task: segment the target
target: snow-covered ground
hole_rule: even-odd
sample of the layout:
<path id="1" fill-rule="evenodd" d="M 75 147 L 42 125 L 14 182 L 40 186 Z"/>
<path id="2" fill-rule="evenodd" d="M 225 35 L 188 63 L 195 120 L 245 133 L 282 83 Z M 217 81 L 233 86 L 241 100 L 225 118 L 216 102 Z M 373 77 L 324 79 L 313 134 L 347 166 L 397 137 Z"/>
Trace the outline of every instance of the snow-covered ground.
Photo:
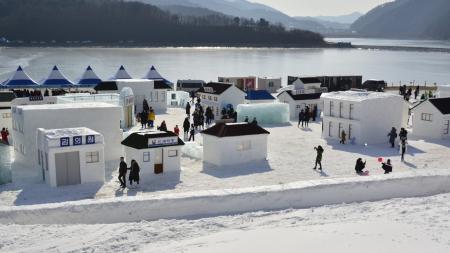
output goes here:
<path id="1" fill-rule="evenodd" d="M 20 252 L 256 252 L 260 253 L 271 252 L 404 252 L 412 253 L 419 252 L 445 253 L 450 251 L 450 194 L 441 194 L 436 196 L 421 198 L 393 199 L 376 202 L 366 202 L 358 204 L 345 204 L 306 209 L 288 210 L 272 212 L 259 212 L 230 216 L 222 216 L 190 220 L 183 219 L 175 220 L 144 221 L 132 223 L 65 225 L 0 225 L 0 252 Z"/>
<path id="2" fill-rule="evenodd" d="M 394 173 L 424 169 L 449 169 L 450 159 L 450 143 L 446 141 L 427 142 L 410 138 L 406 159 L 404 163 L 400 162 L 399 149 L 391 149 L 388 144 L 363 146 L 357 145 L 342 145 L 335 141 L 328 143 L 321 138 L 321 123 L 312 123 L 309 128 L 302 129 L 297 127 L 296 121 L 290 124 L 277 126 L 263 126 L 270 132 L 268 144 L 268 158 L 267 162 L 239 166 L 231 168 L 220 168 L 204 165 L 201 161 L 187 157 L 182 157 L 181 162 L 182 169 L 181 174 L 162 175 L 151 181 L 144 179 L 138 187 L 120 190 L 117 178 L 117 170 L 116 165 L 107 171 L 105 184 L 94 184 L 52 188 L 44 184 L 20 184 L 12 183 L 0 186 L 0 206 L 26 205 L 70 201 L 85 199 L 104 199 L 108 198 L 145 195 L 154 196 L 168 193 L 220 189 L 227 189 L 282 184 L 299 181 L 329 178 L 351 177 L 355 176 L 354 167 L 356 159 L 360 157 L 367 161 L 367 167 L 372 175 L 379 175 L 383 173 L 377 160 L 378 157 L 393 159 Z M 164 119 L 170 130 L 177 124 L 181 127 L 184 117 L 184 109 L 169 109 L 166 115 L 157 115 L 157 125 Z M 314 164 L 315 154 L 313 147 L 321 144 L 325 149 L 323 162 L 324 170 L 320 173 L 312 169 Z M 199 134 L 195 137 L 198 144 L 203 143 Z"/>

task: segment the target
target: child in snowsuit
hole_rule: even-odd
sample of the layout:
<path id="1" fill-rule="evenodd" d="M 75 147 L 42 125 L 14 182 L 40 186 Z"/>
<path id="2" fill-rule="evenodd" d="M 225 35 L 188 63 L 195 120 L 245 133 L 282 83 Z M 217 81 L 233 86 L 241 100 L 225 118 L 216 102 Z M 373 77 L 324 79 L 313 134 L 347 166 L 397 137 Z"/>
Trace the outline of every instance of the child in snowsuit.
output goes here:
<path id="1" fill-rule="evenodd" d="M 188 141 L 191 141 L 192 138 L 192 141 L 195 141 L 195 129 L 193 124 L 191 124 L 191 127 L 189 139 Z"/>
<path id="2" fill-rule="evenodd" d="M 366 162 L 364 162 L 363 163 L 362 158 L 358 158 L 356 162 L 355 169 L 355 170 L 358 175 L 363 174 L 363 169 L 365 168 L 366 164 Z"/>
<path id="3" fill-rule="evenodd" d="M 344 130 L 342 130 L 341 134 L 341 138 L 340 142 L 341 144 L 345 144 L 346 140 L 346 134 Z"/>
<path id="4" fill-rule="evenodd" d="M 392 172 L 393 168 L 391 164 L 391 160 L 389 158 L 386 163 L 382 163 L 382 169 L 386 172 L 383 174 L 388 174 Z"/>

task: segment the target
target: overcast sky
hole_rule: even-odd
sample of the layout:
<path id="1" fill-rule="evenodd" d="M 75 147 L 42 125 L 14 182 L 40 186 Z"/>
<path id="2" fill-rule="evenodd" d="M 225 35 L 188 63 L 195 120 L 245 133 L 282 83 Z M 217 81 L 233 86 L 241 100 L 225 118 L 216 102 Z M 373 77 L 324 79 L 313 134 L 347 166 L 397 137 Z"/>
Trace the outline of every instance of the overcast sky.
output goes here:
<path id="1" fill-rule="evenodd" d="M 277 9 L 291 16 L 315 16 L 322 15 L 331 16 L 347 14 L 357 11 L 364 13 L 368 11 L 374 7 L 385 2 L 389 2 L 393 0 L 250 0 L 248 1 L 256 2 L 268 5 Z"/>

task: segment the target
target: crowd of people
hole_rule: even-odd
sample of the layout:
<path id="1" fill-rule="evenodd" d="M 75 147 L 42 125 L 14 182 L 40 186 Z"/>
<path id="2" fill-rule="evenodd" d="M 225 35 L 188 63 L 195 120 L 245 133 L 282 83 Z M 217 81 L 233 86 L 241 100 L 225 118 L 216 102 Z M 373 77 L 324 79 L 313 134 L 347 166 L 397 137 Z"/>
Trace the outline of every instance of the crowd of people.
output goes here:
<path id="1" fill-rule="evenodd" d="M 409 101 L 411 97 L 413 94 L 412 87 L 407 88 L 406 84 L 401 86 L 399 86 L 399 95 L 403 96 L 403 97 L 405 101 Z M 417 98 L 420 92 L 420 86 L 416 86 L 414 92 L 414 99 L 417 100 Z"/>
<path id="2" fill-rule="evenodd" d="M 53 89 L 50 91 L 49 89 L 45 89 L 44 93 L 43 94 L 41 90 L 18 89 L 13 89 L 11 90 L 15 95 L 15 96 L 19 98 L 26 97 L 33 97 L 52 96 L 57 96 L 64 95 L 68 93 L 69 92 L 63 89 Z M 77 93 L 82 93 L 79 91 L 77 91 Z"/>

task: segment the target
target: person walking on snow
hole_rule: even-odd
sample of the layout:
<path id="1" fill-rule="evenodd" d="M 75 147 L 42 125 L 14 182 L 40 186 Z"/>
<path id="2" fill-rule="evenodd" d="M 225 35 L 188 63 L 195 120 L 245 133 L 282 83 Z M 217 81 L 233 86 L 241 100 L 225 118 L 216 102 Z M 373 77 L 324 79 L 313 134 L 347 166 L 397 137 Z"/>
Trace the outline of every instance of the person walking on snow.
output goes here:
<path id="1" fill-rule="evenodd" d="M 184 140 L 186 140 L 188 137 L 190 128 L 190 124 L 189 117 L 186 117 L 183 123 L 184 136 Z"/>
<path id="2" fill-rule="evenodd" d="M 174 129 L 174 132 L 178 137 L 179 135 L 180 130 L 177 124 Z"/>
<path id="3" fill-rule="evenodd" d="M 135 160 L 132 160 L 131 163 L 129 178 L 130 185 L 132 185 L 133 181 L 139 184 L 140 176 L 139 177 L 140 169 L 140 168 L 138 164 Z"/>
<path id="4" fill-rule="evenodd" d="M 305 128 L 306 127 L 310 126 L 309 125 L 309 123 L 311 116 L 310 110 L 309 106 L 306 106 L 304 117 Z"/>
<path id="5" fill-rule="evenodd" d="M 151 128 L 155 127 L 154 126 L 154 122 L 156 118 L 154 110 L 150 107 L 150 111 L 148 115 L 148 126 Z"/>
<path id="6" fill-rule="evenodd" d="M 303 108 L 300 112 L 299 112 L 298 121 L 298 127 L 299 127 L 301 123 L 302 128 L 303 127 L 304 115 L 305 117 L 304 112 Z"/>
<path id="7" fill-rule="evenodd" d="M 123 188 L 127 187 L 126 186 L 126 176 L 128 168 L 126 162 L 124 161 L 124 157 L 120 157 L 119 173 L 119 177 L 118 178 L 120 182 L 120 186 Z"/>
<path id="8" fill-rule="evenodd" d="M 397 134 L 395 126 L 394 128 L 393 126 L 390 132 L 387 136 L 389 137 L 389 141 L 391 145 L 391 148 L 394 148 L 395 146 L 395 141 L 398 135 Z"/>
<path id="9" fill-rule="evenodd" d="M 342 130 L 341 134 L 340 138 L 341 137 L 340 143 L 343 144 L 345 144 L 346 140 L 346 134 L 344 130 Z"/>
<path id="10" fill-rule="evenodd" d="M 324 149 L 319 145 L 318 147 L 314 147 L 314 149 L 315 149 L 317 153 L 316 158 L 314 170 L 318 169 L 317 168 L 317 165 L 320 165 L 319 170 L 322 171 L 322 167 L 321 163 L 322 159 L 322 155 L 324 151 Z"/>
<path id="11" fill-rule="evenodd" d="M 9 145 L 9 139 L 8 141 L 9 132 L 7 128 L 2 128 L 1 133 L 1 137 L 3 142 L 7 145 Z"/>
<path id="12" fill-rule="evenodd" d="M 191 141 L 192 138 L 192 141 L 195 141 L 195 129 L 193 124 L 191 124 L 191 127 L 189 139 L 188 141 Z"/>
<path id="13" fill-rule="evenodd" d="M 190 116 L 190 111 L 191 107 L 189 101 L 186 106 L 186 115 Z"/>
<path id="14" fill-rule="evenodd" d="M 404 156 L 406 152 L 407 146 L 407 140 L 405 139 L 406 140 L 401 140 L 400 148 L 401 156 L 401 161 L 404 162 Z"/>

